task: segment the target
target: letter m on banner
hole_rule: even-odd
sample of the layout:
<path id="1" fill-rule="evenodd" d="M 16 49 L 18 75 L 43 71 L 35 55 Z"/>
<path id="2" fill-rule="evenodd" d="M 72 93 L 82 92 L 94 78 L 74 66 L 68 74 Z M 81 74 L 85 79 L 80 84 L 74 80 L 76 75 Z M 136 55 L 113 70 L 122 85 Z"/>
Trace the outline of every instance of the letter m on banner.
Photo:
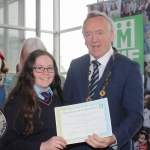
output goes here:
<path id="1" fill-rule="evenodd" d="M 124 20 L 116 22 L 114 22 L 115 30 L 115 37 L 113 45 L 114 43 L 114 47 L 116 47 L 118 49 L 133 48 L 135 47 L 135 30 L 134 25 L 135 27 L 134 19 L 130 19 L 128 20 Z"/>

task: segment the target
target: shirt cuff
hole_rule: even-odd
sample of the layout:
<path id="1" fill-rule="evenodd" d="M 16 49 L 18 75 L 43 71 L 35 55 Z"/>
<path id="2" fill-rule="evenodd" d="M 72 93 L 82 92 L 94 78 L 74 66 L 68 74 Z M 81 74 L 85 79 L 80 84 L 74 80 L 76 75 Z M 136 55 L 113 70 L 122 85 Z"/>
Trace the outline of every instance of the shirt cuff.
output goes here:
<path id="1" fill-rule="evenodd" d="M 117 144 L 113 146 L 110 146 L 113 148 L 111 149 L 118 150 L 118 148 Z"/>
<path id="2" fill-rule="evenodd" d="M 114 134 L 114 136 L 116 140 L 117 141 L 109 146 L 110 147 L 112 147 L 112 149 L 117 150 L 118 149 L 117 140 L 115 136 Z"/>

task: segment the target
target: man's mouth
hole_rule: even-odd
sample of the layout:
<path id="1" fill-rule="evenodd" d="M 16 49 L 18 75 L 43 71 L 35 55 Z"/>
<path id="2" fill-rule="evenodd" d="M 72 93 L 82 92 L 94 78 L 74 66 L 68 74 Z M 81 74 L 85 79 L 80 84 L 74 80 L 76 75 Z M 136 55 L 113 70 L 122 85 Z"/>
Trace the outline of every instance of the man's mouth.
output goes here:
<path id="1" fill-rule="evenodd" d="M 101 46 L 99 45 L 93 45 L 92 48 L 99 48 Z"/>

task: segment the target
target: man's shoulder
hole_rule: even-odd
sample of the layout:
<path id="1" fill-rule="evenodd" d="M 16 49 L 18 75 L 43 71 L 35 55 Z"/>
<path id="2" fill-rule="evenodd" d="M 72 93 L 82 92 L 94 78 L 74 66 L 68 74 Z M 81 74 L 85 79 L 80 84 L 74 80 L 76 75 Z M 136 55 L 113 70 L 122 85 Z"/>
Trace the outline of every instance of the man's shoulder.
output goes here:
<path id="1" fill-rule="evenodd" d="M 76 69 L 78 68 L 79 69 L 89 67 L 90 62 L 90 58 L 89 54 L 86 54 L 82 56 L 77 58 L 73 59 L 70 64 L 70 68 L 71 68 L 74 69 L 72 68 Z"/>
<path id="2" fill-rule="evenodd" d="M 84 54 L 86 55 L 83 55 L 79 57 L 74 59 L 74 60 L 78 61 L 79 60 L 83 60 L 91 57 L 90 56 L 89 54 Z"/>
<path id="3" fill-rule="evenodd" d="M 127 67 L 130 68 L 128 67 L 138 66 L 139 68 L 140 64 L 140 63 L 133 60 L 129 58 L 128 57 L 121 54 L 120 53 L 116 59 L 116 64 L 119 64 L 119 67 L 121 64 L 123 68 L 126 67 Z"/>
<path id="4" fill-rule="evenodd" d="M 117 56 L 115 56 L 117 60 L 131 62 L 135 62 L 135 61 L 124 55 L 119 52 L 117 52 L 119 53 L 115 55 Z"/>
<path id="5" fill-rule="evenodd" d="M 86 54 L 82 56 L 74 59 L 73 58 L 72 63 L 77 63 L 75 64 L 82 63 L 90 62 L 90 58 L 89 54 Z"/>

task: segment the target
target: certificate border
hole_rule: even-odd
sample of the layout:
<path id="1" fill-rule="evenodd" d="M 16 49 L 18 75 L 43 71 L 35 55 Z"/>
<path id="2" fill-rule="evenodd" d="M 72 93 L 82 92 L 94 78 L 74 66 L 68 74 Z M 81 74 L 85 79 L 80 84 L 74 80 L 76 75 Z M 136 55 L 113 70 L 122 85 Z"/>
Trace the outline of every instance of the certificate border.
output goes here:
<path id="1" fill-rule="evenodd" d="M 105 107 L 104 109 L 105 113 L 104 111 L 106 118 L 105 116 L 106 120 L 107 128 L 107 132 L 101 133 L 102 134 L 97 134 L 98 136 L 103 137 L 111 136 L 112 135 L 112 131 L 111 124 L 110 115 L 109 111 L 108 102 L 107 98 L 103 98 L 103 99 L 96 100 L 88 102 L 86 102 L 78 104 L 70 105 L 66 106 L 58 107 L 55 108 L 55 114 L 56 122 L 57 134 L 58 136 L 62 136 L 63 137 L 62 133 L 62 129 L 61 126 L 62 126 L 60 114 L 61 114 L 61 111 L 70 110 L 78 108 L 86 107 L 90 106 L 99 105 L 99 107 Z M 67 141 L 67 145 L 68 144 L 76 143 L 83 142 L 89 137 L 84 136 L 82 137 L 75 138 L 69 139 L 64 139 Z"/>

